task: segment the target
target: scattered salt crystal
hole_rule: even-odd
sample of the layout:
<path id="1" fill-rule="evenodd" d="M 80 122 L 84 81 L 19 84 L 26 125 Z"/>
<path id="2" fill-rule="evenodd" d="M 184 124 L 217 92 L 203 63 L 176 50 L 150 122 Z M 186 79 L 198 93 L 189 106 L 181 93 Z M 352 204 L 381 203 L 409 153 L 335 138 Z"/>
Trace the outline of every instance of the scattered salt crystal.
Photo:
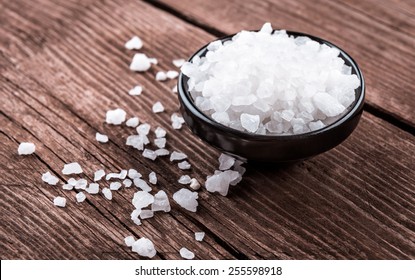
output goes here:
<path id="1" fill-rule="evenodd" d="M 137 209 L 133 210 L 130 216 L 132 220 L 134 220 L 138 218 L 141 212 L 141 209 Z"/>
<path id="2" fill-rule="evenodd" d="M 191 177 L 188 175 L 183 175 L 179 178 L 178 182 L 181 184 L 190 184 L 191 182 Z"/>
<path id="3" fill-rule="evenodd" d="M 137 133 L 140 135 L 148 135 L 149 132 L 151 127 L 149 124 L 145 123 L 141 124 L 136 128 Z"/>
<path id="4" fill-rule="evenodd" d="M 82 192 L 80 192 L 76 194 L 76 199 L 78 203 L 79 203 L 83 202 L 86 198 L 86 195 Z"/>
<path id="5" fill-rule="evenodd" d="M 18 148 L 18 154 L 21 155 L 29 155 L 35 152 L 36 146 L 35 148 L 35 144 L 28 142 L 21 142 Z"/>
<path id="6" fill-rule="evenodd" d="M 109 139 L 107 135 L 101 134 L 97 132 L 96 135 L 96 140 L 99 142 L 103 143 L 107 143 Z"/>
<path id="7" fill-rule="evenodd" d="M 154 113 L 159 113 L 164 111 L 164 107 L 160 102 L 156 102 L 152 107 L 153 114 Z"/>
<path id="8" fill-rule="evenodd" d="M 128 247 L 132 247 L 133 243 L 135 242 L 135 238 L 132 236 L 129 236 L 125 237 L 124 241 L 125 243 Z"/>
<path id="9" fill-rule="evenodd" d="M 141 209 L 148 206 L 149 205 L 154 202 L 154 196 L 149 193 L 145 191 L 139 191 L 135 193 L 132 200 L 132 203 L 136 209 Z"/>
<path id="10" fill-rule="evenodd" d="M 110 185 L 110 190 L 119 190 L 121 188 L 122 184 L 119 182 L 111 182 Z"/>
<path id="11" fill-rule="evenodd" d="M 145 136 L 147 135 L 132 135 L 128 136 L 126 141 L 126 145 L 131 146 L 139 150 L 143 150 L 144 148 L 145 143 L 146 141 L 146 137 L 148 141 L 148 138 Z"/>
<path id="12" fill-rule="evenodd" d="M 121 170 L 120 173 L 108 173 L 105 178 L 106 180 L 110 180 L 114 178 L 117 179 L 125 179 L 128 173 L 128 171 L 126 170 Z"/>
<path id="13" fill-rule="evenodd" d="M 193 192 L 187 189 L 183 188 L 173 194 L 173 198 L 179 205 L 187 210 L 195 213 L 198 205 L 198 200 L 197 202 L 198 197 L 198 193 L 197 192 Z"/>
<path id="14" fill-rule="evenodd" d="M 139 123 L 139 118 L 137 117 L 133 117 L 131 118 L 126 121 L 126 125 L 129 127 L 136 127 Z"/>
<path id="15" fill-rule="evenodd" d="M 144 237 L 143 237 L 139 239 L 132 244 L 132 251 L 138 253 L 140 256 L 147 257 L 151 258 L 155 256 L 157 252 L 156 251 L 152 242 L 152 241 Z"/>
<path id="16" fill-rule="evenodd" d="M 137 218 L 138 219 L 133 219 L 133 222 L 137 225 L 141 225 L 141 220 Z"/>
<path id="17" fill-rule="evenodd" d="M 123 182 L 124 186 L 127 188 L 131 187 L 131 186 L 133 182 L 129 179 L 125 179 Z"/>
<path id="18" fill-rule="evenodd" d="M 42 181 L 43 181 L 49 184 L 50 185 L 56 185 L 59 181 L 59 179 L 55 176 L 50 173 L 51 172 L 47 172 L 43 174 L 42 175 Z"/>
<path id="19" fill-rule="evenodd" d="M 231 182 L 236 179 L 240 176 L 239 172 L 231 170 L 227 170 L 225 171 L 218 171 L 213 175 L 208 177 L 205 183 L 206 189 L 210 192 L 219 192 L 221 195 L 226 196 Z"/>
<path id="20" fill-rule="evenodd" d="M 88 187 L 87 189 L 86 187 L 86 191 L 90 194 L 98 194 L 99 192 L 99 184 L 97 183 L 90 183 Z"/>
<path id="21" fill-rule="evenodd" d="M 117 108 L 119 109 L 111 110 L 107 111 L 106 116 L 106 121 L 108 124 L 119 125 L 126 120 L 126 113 L 124 110 Z"/>
<path id="22" fill-rule="evenodd" d="M 77 162 L 72 162 L 74 163 L 65 164 L 63 169 L 62 172 L 64 175 L 75 174 L 79 174 L 83 173 L 83 171 L 81 167 Z"/>
<path id="23" fill-rule="evenodd" d="M 172 70 L 168 70 L 166 74 L 167 78 L 172 79 L 173 79 L 177 78 L 179 74 L 178 71 Z"/>
<path id="24" fill-rule="evenodd" d="M 102 169 L 95 171 L 94 176 L 94 181 L 98 181 L 102 179 L 102 177 L 106 176 L 105 175 L 105 171 Z"/>
<path id="25" fill-rule="evenodd" d="M 268 22 L 264 24 L 261 29 L 260 32 L 263 33 L 271 34 L 273 30 L 273 29 L 270 23 Z"/>
<path id="26" fill-rule="evenodd" d="M 75 186 L 77 182 L 77 180 L 73 178 L 69 178 L 71 179 L 68 179 L 68 184 L 73 185 L 71 186 Z"/>
<path id="27" fill-rule="evenodd" d="M 148 58 L 149 62 L 152 64 L 157 65 L 158 64 L 158 60 L 155 58 Z"/>
<path id="28" fill-rule="evenodd" d="M 154 214 L 152 210 L 142 210 L 140 214 L 140 219 L 146 219 L 151 218 L 155 215 Z"/>
<path id="29" fill-rule="evenodd" d="M 137 179 L 134 179 L 134 185 L 144 191 L 149 192 L 153 189 L 143 180 L 139 178 L 135 178 Z"/>
<path id="30" fill-rule="evenodd" d="M 131 179 L 141 178 L 142 176 L 137 170 L 133 169 L 129 169 L 128 172 L 128 177 Z"/>
<path id="31" fill-rule="evenodd" d="M 154 141 L 154 143 L 157 147 L 161 149 L 164 148 L 165 148 L 166 142 L 166 138 L 156 138 Z"/>
<path id="32" fill-rule="evenodd" d="M 158 81 L 165 81 L 167 78 L 167 76 L 165 72 L 161 71 L 160 71 L 156 73 L 155 79 Z"/>
<path id="33" fill-rule="evenodd" d="M 143 72 L 149 70 L 151 67 L 151 63 L 148 57 L 144 54 L 140 53 L 136 53 L 134 56 L 130 65 L 130 70 L 135 71 Z"/>
<path id="34" fill-rule="evenodd" d="M 66 205 L 66 198 L 60 196 L 56 196 L 58 197 L 55 197 L 53 201 L 55 206 L 61 207 L 65 207 Z"/>
<path id="35" fill-rule="evenodd" d="M 179 68 L 185 63 L 185 59 L 174 59 L 172 62 L 174 66 L 179 67 Z"/>
<path id="36" fill-rule="evenodd" d="M 192 190 L 196 190 L 200 189 L 200 183 L 196 180 L 198 179 L 192 178 L 190 182 L 190 188 L 194 189 Z"/>
<path id="37" fill-rule="evenodd" d="M 157 149 L 155 152 L 157 156 L 166 156 L 170 154 L 168 150 L 163 148 L 161 149 Z"/>
<path id="38" fill-rule="evenodd" d="M 128 94 L 132 96 L 137 96 L 141 95 L 142 91 L 143 91 L 143 87 L 139 85 L 136 86 L 129 90 Z"/>
<path id="39" fill-rule="evenodd" d="M 62 187 L 64 190 L 72 190 L 74 186 L 68 183 L 69 184 L 63 184 Z"/>
<path id="40" fill-rule="evenodd" d="M 181 129 L 183 122 L 184 124 L 184 119 L 177 114 L 175 113 L 173 113 L 171 117 L 172 125 L 173 128 L 176 129 Z"/>
<path id="41" fill-rule="evenodd" d="M 77 181 L 74 187 L 76 188 L 74 189 L 86 189 L 86 188 L 88 184 L 87 180 L 85 179 L 81 179 L 77 180 Z"/>
<path id="42" fill-rule="evenodd" d="M 202 241 L 205 235 L 205 232 L 195 232 L 195 240 L 198 241 Z"/>
<path id="43" fill-rule="evenodd" d="M 111 190 L 107 188 L 103 188 L 102 191 L 102 192 L 107 200 L 112 200 L 112 194 Z"/>
<path id="44" fill-rule="evenodd" d="M 154 197 L 154 201 L 151 206 L 151 209 L 153 212 L 158 211 L 170 212 L 171 208 L 167 194 L 162 190 L 161 190 L 155 194 Z"/>
<path id="45" fill-rule="evenodd" d="M 149 175 L 149 182 L 154 185 L 157 184 L 157 177 L 156 173 L 152 171 Z"/>
<path id="46" fill-rule="evenodd" d="M 158 127 L 157 127 L 155 131 L 156 138 L 162 138 L 166 136 L 166 130 L 162 129 L 164 128 Z"/>
<path id="47" fill-rule="evenodd" d="M 184 162 L 179 162 L 178 165 L 179 168 L 183 170 L 186 170 L 191 168 L 191 164 L 187 161 L 182 161 Z"/>
<path id="48" fill-rule="evenodd" d="M 154 161 L 157 157 L 157 153 L 156 155 L 155 151 L 148 149 L 144 149 L 143 154 L 142 153 L 143 157 L 150 159 Z"/>
<path id="49" fill-rule="evenodd" d="M 188 248 L 182 247 L 184 248 L 181 248 L 179 252 L 182 258 L 190 260 L 194 258 L 195 257 L 194 253 L 187 249 Z"/>
<path id="50" fill-rule="evenodd" d="M 220 163 L 219 169 L 221 170 L 225 170 L 229 169 L 233 166 L 235 162 L 235 158 L 232 157 L 228 155 L 222 153 L 219 158 L 219 165 Z"/>
<path id="51" fill-rule="evenodd" d="M 173 151 L 170 156 L 170 161 L 181 160 L 186 159 L 187 157 L 187 155 L 181 152 Z"/>
<path id="52" fill-rule="evenodd" d="M 130 40 L 125 43 L 125 48 L 131 50 L 136 49 L 134 50 L 138 50 L 142 48 L 143 47 L 143 43 L 141 39 L 137 36 L 133 36 Z"/>

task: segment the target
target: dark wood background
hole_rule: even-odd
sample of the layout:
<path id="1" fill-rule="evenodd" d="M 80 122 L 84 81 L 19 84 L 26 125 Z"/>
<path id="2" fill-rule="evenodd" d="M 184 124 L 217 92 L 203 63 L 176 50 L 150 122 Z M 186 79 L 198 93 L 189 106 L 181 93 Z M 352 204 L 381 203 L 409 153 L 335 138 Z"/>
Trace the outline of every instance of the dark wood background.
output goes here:
<path id="1" fill-rule="evenodd" d="M 139 259 L 124 245 L 123 238 L 128 235 L 150 237 L 154 242 L 158 252 L 155 258 L 179 259 L 178 250 L 184 246 L 195 252 L 197 259 L 410 259 L 415 257 L 415 82 L 415 4 L 410 0 L 293 1 L 289 0 L 226 1 L 184 0 L 143 1 L 61 0 L 12 1 L 0 0 L 0 180 L 0 258 L 5 259 Z M 179 131 L 171 129 L 170 114 L 179 110 L 177 98 L 171 91 L 174 81 L 163 83 L 154 81 L 156 71 L 172 69 L 171 59 L 189 57 L 193 52 L 216 37 L 246 29 L 258 29 L 266 21 L 272 22 L 274 28 L 301 31 L 325 38 L 343 48 L 357 60 L 363 71 L 367 84 L 367 99 L 362 119 L 356 131 L 340 146 L 315 158 L 287 167 L 248 165 L 244 180 L 225 197 L 201 190 L 197 213 L 187 212 L 172 201 L 172 212 L 160 214 L 136 227 L 130 219 L 132 188 L 116 192 L 111 202 L 99 195 L 91 196 L 82 204 L 75 203 L 75 191 L 70 192 L 42 183 L 41 174 L 49 170 L 64 180 L 69 178 L 60 174 L 64 163 L 78 161 L 85 170 L 84 178 L 91 179 L 94 171 L 102 167 L 109 172 L 134 167 L 147 176 L 152 169 L 159 174 L 159 188 L 171 195 L 181 187 L 176 181 L 181 174 L 189 174 L 202 181 L 215 170 L 219 153 L 193 136 L 186 127 Z M 149 161 L 125 144 L 125 139 L 133 130 L 124 126 L 116 127 L 104 124 L 105 111 L 119 107 L 125 109 L 129 116 L 137 116 L 143 121 L 168 128 L 168 149 L 181 150 L 190 155 L 191 172 L 182 172 L 166 158 Z M 139 35 L 144 41 L 143 52 L 159 59 L 159 64 L 142 74 L 132 72 L 127 68 L 134 52 L 124 49 L 124 43 L 133 35 Z M 31 140 L 38 147 L 35 155 L 23 157 L 17 155 L 18 143 Z M 146 88 L 140 97 L 129 96 L 126 92 L 138 82 Z M 68 206 L 62 209 L 54 206 L 52 200 L 58 194 L 68 198 Z M 155 115 L 151 111 L 151 105 L 160 99 L 167 112 Z M 109 144 L 100 144 L 95 141 L 95 131 L 110 135 Z M 193 231 L 206 231 L 204 242 L 195 242 Z"/>

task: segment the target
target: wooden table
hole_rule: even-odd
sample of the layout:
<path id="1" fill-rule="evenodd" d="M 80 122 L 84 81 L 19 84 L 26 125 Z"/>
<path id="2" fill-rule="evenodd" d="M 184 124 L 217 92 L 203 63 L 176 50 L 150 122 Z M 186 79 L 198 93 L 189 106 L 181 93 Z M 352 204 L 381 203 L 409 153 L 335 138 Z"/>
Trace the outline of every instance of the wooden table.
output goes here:
<path id="1" fill-rule="evenodd" d="M 178 250 L 183 246 L 195 252 L 197 259 L 409 259 L 415 257 L 415 55 L 415 4 L 410 0 L 293 1 L 289 0 L 225 1 L 186 0 L 138 1 L 61 0 L 13 1 L 2 0 L 0 6 L 0 120 L 1 138 L 0 255 L 2 259 L 136 259 L 141 258 L 124 245 L 124 237 L 131 235 L 152 238 L 158 252 L 155 259 L 181 259 Z M 365 110 L 357 130 L 340 146 L 315 158 L 287 167 L 248 165 L 243 181 L 231 190 L 227 197 L 200 190 L 198 211 L 194 214 L 173 203 L 171 213 L 158 213 L 138 227 L 130 219 L 131 199 L 136 187 L 115 192 L 112 202 L 99 195 L 89 195 L 84 203 L 75 203 L 75 191 L 63 191 L 60 185 L 70 177 L 61 174 L 64 163 L 78 161 L 86 172 L 81 177 L 91 180 L 94 171 L 102 167 L 109 173 L 134 167 L 147 176 L 152 169 L 159 175 L 159 182 L 155 189 L 164 189 L 170 196 L 182 186 L 176 182 L 180 174 L 188 174 L 202 181 L 217 168 L 219 152 L 194 137 L 186 126 L 179 131 L 171 128 L 170 115 L 178 110 L 178 99 L 171 90 L 175 82 L 157 82 L 154 78 L 156 71 L 174 69 L 171 59 L 188 57 L 198 48 L 217 37 L 244 29 L 258 29 L 267 20 L 276 28 L 300 31 L 322 37 L 340 46 L 352 55 L 362 68 L 367 84 L 367 96 Z M 168 150 L 181 150 L 189 155 L 192 168 L 189 172 L 181 171 L 166 158 L 160 158 L 153 162 L 125 144 L 125 139 L 134 130 L 125 126 L 111 126 L 104 123 L 106 110 L 124 108 L 129 116 L 137 116 L 154 127 L 159 125 L 168 129 Z M 142 52 L 159 60 L 159 64 L 142 74 L 130 71 L 128 67 L 134 52 L 124 49 L 124 43 L 133 35 L 139 35 L 145 43 Z M 17 156 L 17 146 L 22 141 L 35 142 L 37 149 L 33 156 Z M 58 186 L 49 186 L 41 181 L 41 174 L 48 170 L 62 180 Z M 146 88 L 141 96 L 128 96 L 128 89 L 139 83 Z M 54 207 L 52 200 L 59 195 L 68 198 L 67 208 Z M 167 111 L 156 115 L 151 112 L 151 105 L 161 100 Z M 97 131 L 109 135 L 110 143 L 100 144 L 94 139 Z M 204 242 L 194 241 L 194 231 L 206 231 Z"/>

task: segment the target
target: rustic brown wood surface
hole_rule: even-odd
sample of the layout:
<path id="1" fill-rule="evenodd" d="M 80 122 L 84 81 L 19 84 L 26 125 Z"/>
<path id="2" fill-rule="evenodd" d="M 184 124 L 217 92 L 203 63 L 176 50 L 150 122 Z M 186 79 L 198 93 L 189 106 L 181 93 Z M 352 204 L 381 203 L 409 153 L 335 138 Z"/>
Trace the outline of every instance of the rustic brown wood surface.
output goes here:
<path id="1" fill-rule="evenodd" d="M 311 5 L 309 1 L 164 1 L 160 3 L 133 1 L 3 1 L 0 5 L 0 127 L 1 131 L 0 164 L 0 258 L 5 259 L 137 259 L 141 258 L 124 245 L 123 238 L 128 235 L 152 238 L 158 252 L 155 258 L 180 259 L 178 250 L 184 246 L 195 252 L 197 259 L 410 259 L 415 258 L 415 143 L 413 134 L 415 121 L 414 74 L 414 12 L 410 4 L 400 1 L 382 3 L 372 0 L 333 3 L 329 1 Z M 175 82 L 156 82 L 154 76 L 157 71 L 175 69 L 170 60 L 181 57 L 187 58 L 196 50 L 220 34 L 258 28 L 267 19 L 275 26 L 312 33 L 337 43 L 355 57 L 363 69 L 368 84 L 367 97 L 368 106 L 356 131 L 340 146 L 315 158 L 287 167 L 248 164 L 243 181 L 231 190 L 227 198 L 200 190 L 198 212 L 192 213 L 181 208 L 171 199 L 172 209 L 171 213 L 158 213 L 138 227 L 130 220 L 131 200 L 135 187 L 114 192 L 114 200 L 108 201 L 101 195 L 88 195 L 84 203 L 75 203 L 75 191 L 65 191 L 59 186 L 49 186 L 41 181 L 41 174 L 50 171 L 64 181 L 72 176 L 60 175 L 64 163 L 78 161 L 86 172 L 81 177 L 91 180 L 96 169 L 104 168 L 107 172 L 136 167 L 146 178 L 152 169 L 158 174 L 159 182 L 155 189 L 164 189 L 169 196 L 182 187 L 176 180 L 183 174 L 194 176 L 201 182 L 217 168 L 219 152 L 200 141 L 185 127 L 178 131 L 171 128 L 170 115 L 178 110 L 177 97 L 170 91 Z M 168 149 L 187 153 L 193 169 L 184 172 L 164 158 L 153 161 L 143 158 L 139 152 L 125 145 L 125 138 L 135 130 L 124 126 L 111 126 L 104 123 L 105 111 L 119 107 L 127 111 L 128 116 L 138 116 L 141 121 L 168 129 Z M 142 74 L 132 72 L 127 68 L 134 52 L 124 49 L 124 43 L 133 35 L 139 35 L 144 41 L 143 52 L 159 60 L 159 64 Z M 36 154 L 24 157 L 17 155 L 18 143 L 29 140 L 37 145 Z M 67 208 L 56 208 L 51 201 L 58 195 L 68 198 Z M 145 89 L 141 96 L 128 96 L 127 91 L 136 84 L 142 84 Z M 167 111 L 156 115 L 151 112 L 151 105 L 161 100 Z M 96 131 L 109 135 L 110 142 L 102 145 L 95 140 Z M 204 242 L 194 241 L 194 231 L 206 231 Z"/>

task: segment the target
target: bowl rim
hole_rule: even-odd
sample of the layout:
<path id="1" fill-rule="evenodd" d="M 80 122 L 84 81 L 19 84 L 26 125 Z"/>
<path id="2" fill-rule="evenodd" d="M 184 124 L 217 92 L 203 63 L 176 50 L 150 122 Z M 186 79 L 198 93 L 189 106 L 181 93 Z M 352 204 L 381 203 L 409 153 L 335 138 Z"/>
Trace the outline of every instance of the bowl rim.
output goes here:
<path id="1" fill-rule="evenodd" d="M 225 133 L 237 136 L 247 140 L 272 140 L 279 139 L 283 140 L 307 138 L 313 136 L 323 133 L 340 126 L 355 115 L 359 113 L 363 107 L 365 96 L 365 81 L 360 68 L 354 59 L 345 51 L 336 45 L 326 40 L 319 37 L 300 32 L 285 30 L 287 35 L 297 37 L 304 36 L 318 42 L 338 49 L 343 60 L 346 59 L 358 77 L 360 81 L 360 87 L 355 90 L 361 89 L 358 93 L 358 98 L 354 101 L 352 106 L 346 114 L 331 124 L 320 129 L 300 134 L 257 134 L 239 130 L 232 128 L 217 122 L 200 110 L 196 105 L 189 91 L 184 89 L 184 74 L 180 71 L 177 84 L 178 94 L 184 106 L 200 119 Z M 196 56 L 200 55 L 205 52 L 207 47 L 213 40 L 202 47 L 191 56 L 186 62 L 190 62 Z M 236 34 L 227 35 L 214 40 L 215 41 L 219 40 L 224 41 L 231 40 Z M 277 32 L 282 30 L 273 29 L 272 33 Z M 260 30 L 249 30 L 257 33 Z"/>

